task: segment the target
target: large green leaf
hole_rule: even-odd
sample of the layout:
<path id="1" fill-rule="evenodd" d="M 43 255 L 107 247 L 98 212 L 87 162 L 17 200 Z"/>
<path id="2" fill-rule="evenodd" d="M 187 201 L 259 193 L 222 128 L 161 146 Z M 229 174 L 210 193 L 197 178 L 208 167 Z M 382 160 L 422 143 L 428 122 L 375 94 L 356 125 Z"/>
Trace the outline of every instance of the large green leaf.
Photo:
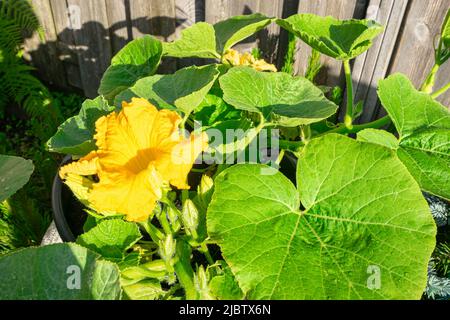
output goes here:
<path id="1" fill-rule="evenodd" d="M 330 134 L 323 137 L 314 139 L 306 145 L 298 163 L 298 189 L 283 175 L 273 169 L 273 175 L 268 175 L 268 167 L 255 164 L 238 164 L 222 172 L 215 180 L 215 190 L 208 211 L 208 230 L 210 237 L 220 245 L 224 257 L 248 299 L 420 299 L 426 284 L 428 260 L 434 248 L 436 229 L 432 216 L 417 184 L 391 150 L 375 144 L 359 142 L 340 135 Z"/>
<path id="2" fill-rule="evenodd" d="M 223 53 L 237 43 L 249 37 L 265 27 L 272 22 L 273 18 L 269 18 L 259 13 L 254 14 L 235 16 L 223 21 L 218 22 L 214 25 L 217 47 L 217 52 L 224 54 Z"/>
<path id="3" fill-rule="evenodd" d="M 130 102 L 133 97 L 143 98 L 149 101 L 154 105 L 160 109 L 174 109 L 174 106 L 165 101 L 156 93 L 153 85 L 167 75 L 159 74 L 155 75 L 143 78 L 137 81 L 135 85 L 123 91 L 116 96 L 114 104 L 115 104 L 116 108 L 120 108 L 123 102 Z"/>
<path id="4" fill-rule="evenodd" d="M 323 17 L 312 14 L 297 14 L 284 19 L 278 19 L 277 22 L 280 26 L 299 37 L 310 46 L 322 53 L 336 59 L 343 60 L 349 60 L 356 57 L 370 48 L 373 40 L 384 29 L 381 25 L 371 20 L 358 20 L 354 19 L 348 20 L 338 20 L 330 16 Z"/>
<path id="5" fill-rule="evenodd" d="M 98 253 L 107 259 L 114 261 L 119 261 L 123 260 L 126 251 L 142 237 L 138 227 L 135 223 L 127 222 L 120 219 L 107 219 L 109 220 L 104 220 L 87 232 L 79 236 L 77 240 L 77 243 L 92 250 L 93 251 Z"/>
<path id="6" fill-rule="evenodd" d="M 134 96 L 145 98 L 160 108 L 173 108 L 172 106 L 185 113 L 189 113 L 201 104 L 201 103 L 219 75 L 216 65 L 209 65 L 198 67 L 194 66 L 181 69 L 173 74 L 165 75 L 157 75 L 145 78 L 140 80 L 132 87 L 119 94 L 116 98 L 116 105 L 118 105 L 123 101 L 129 101 Z"/>
<path id="7" fill-rule="evenodd" d="M 33 164 L 31 160 L 27 160 L 20 157 L 10 156 L 4 155 L 0 155 L 0 203 L 11 196 L 17 191 L 25 185 L 28 181 L 34 169 Z"/>
<path id="8" fill-rule="evenodd" d="M 170 43 L 163 43 L 163 50 L 165 55 L 175 57 L 188 57 L 213 58 L 220 58 L 220 55 L 216 51 L 216 40 L 214 28 L 211 24 L 204 22 L 199 22 L 181 31 L 181 38 Z"/>
<path id="9" fill-rule="evenodd" d="M 57 244 L 41 247 L 28 248 L 0 257 L 0 300 L 7 300 L 12 299 L 61 300 L 96 299 L 107 300 L 120 298 L 121 293 L 118 267 L 113 263 L 99 259 L 99 255 L 87 249 L 75 244 L 65 243 L 67 244 Z"/>
<path id="10" fill-rule="evenodd" d="M 60 125 L 56 133 L 47 143 L 47 147 L 49 151 L 75 155 L 76 156 L 83 156 L 95 149 L 95 143 L 93 138 L 95 131 L 95 123 L 97 119 L 115 110 L 114 107 L 109 106 L 105 99 L 100 96 L 92 100 L 89 99 L 85 100 L 78 115 L 70 118 Z"/>
<path id="11" fill-rule="evenodd" d="M 335 113 L 337 109 L 337 105 L 326 99 L 321 90 L 315 86 L 308 80 L 302 77 L 294 77 L 285 73 L 272 73 L 260 72 L 248 67 L 234 67 L 226 74 L 220 78 L 220 85 L 224 93 L 223 99 L 236 108 L 249 111 L 262 113 L 266 118 L 283 126 L 296 126 L 320 121 L 329 117 Z"/>
<path id="12" fill-rule="evenodd" d="M 420 185 L 422 189 L 428 192 L 450 200 L 450 111 L 425 93 L 417 91 L 406 76 L 399 74 L 395 74 L 379 82 L 379 96 L 384 107 L 391 118 L 399 134 L 399 146 L 397 153 L 400 158 Z"/>
<path id="13" fill-rule="evenodd" d="M 134 40 L 129 43 L 116 54 L 111 61 L 111 65 L 105 72 L 102 78 L 98 92 L 112 102 L 115 96 L 120 92 L 134 84 L 138 79 L 151 75 L 155 73 L 160 61 L 162 53 L 162 46 L 160 41 L 146 34 L 144 37 Z"/>
<path id="14" fill-rule="evenodd" d="M 233 162 L 237 155 L 241 155 L 249 143 L 255 139 L 258 134 L 258 130 L 252 126 L 252 122 L 244 117 L 240 120 L 228 120 L 220 122 L 208 127 L 204 128 L 209 138 L 209 143 L 204 158 L 207 162 L 213 163 L 216 162 L 218 163 Z"/>

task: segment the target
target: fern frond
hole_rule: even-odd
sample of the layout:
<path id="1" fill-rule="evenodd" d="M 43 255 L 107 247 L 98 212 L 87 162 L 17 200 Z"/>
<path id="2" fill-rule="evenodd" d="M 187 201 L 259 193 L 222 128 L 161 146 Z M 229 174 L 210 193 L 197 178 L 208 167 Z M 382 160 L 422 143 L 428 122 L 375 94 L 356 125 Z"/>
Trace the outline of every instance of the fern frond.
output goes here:
<path id="1" fill-rule="evenodd" d="M 51 104 L 52 99 L 49 91 L 31 72 L 34 68 L 23 63 L 20 58 L 10 59 L 0 64 L 0 81 L 3 85 L 0 89 L 0 93 L 22 106 L 27 113 L 32 117 L 40 117 L 47 126 L 50 131 L 57 127 L 60 120 L 60 116 L 58 111 Z"/>
<path id="2" fill-rule="evenodd" d="M 0 46 L 4 51 L 9 52 L 15 53 L 23 42 L 23 38 L 22 34 L 21 29 L 16 26 L 12 21 L 8 20 L 0 20 Z"/>
<path id="3" fill-rule="evenodd" d="M 32 4 L 29 0 L 0 0 L 0 20 L 7 20 L 12 22 L 19 30 L 26 31 L 30 32 L 37 31 L 42 39 L 44 34 L 43 29 L 38 18 L 34 12 Z"/>

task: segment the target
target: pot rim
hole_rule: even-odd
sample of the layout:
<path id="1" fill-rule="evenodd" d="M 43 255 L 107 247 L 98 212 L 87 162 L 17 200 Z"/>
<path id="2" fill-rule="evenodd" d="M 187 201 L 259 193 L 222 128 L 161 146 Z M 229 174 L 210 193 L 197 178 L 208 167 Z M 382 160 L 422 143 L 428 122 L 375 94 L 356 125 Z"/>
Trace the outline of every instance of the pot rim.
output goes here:
<path id="1" fill-rule="evenodd" d="M 74 234 L 72 232 L 64 214 L 64 210 L 62 204 L 62 189 L 63 183 L 58 173 L 60 168 L 72 160 L 71 155 L 66 155 L 61 162 L 58 168 L 58 170 L 53 181 L 52 192 L 52 213 L 53 219 L 55 223 L 57 231 L 64 242 L 73 242 L 76 240 Z"/>

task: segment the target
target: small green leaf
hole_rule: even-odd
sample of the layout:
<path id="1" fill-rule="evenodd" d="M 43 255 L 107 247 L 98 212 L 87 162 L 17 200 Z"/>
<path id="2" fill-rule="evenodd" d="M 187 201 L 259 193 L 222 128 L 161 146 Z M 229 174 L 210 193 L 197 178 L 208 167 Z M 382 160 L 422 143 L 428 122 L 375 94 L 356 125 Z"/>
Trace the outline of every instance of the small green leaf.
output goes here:
<path id="1" fill-rule="evenodd" d="M 118 219 L 108 219 L 100 222 L 94 227 L 87 232 L 79 236 L 77 240 L 77 243 L 92 250 L 93 251 L 98 253 L 107 259 L 114 261 L 121 261 L 124 257 L 125 251 L 127 250 L 133 245 L 142 237 L 138 227 L 135 223 L 128 222 Z"/>
<path id="2" fill-rule="evenodd" d="M 117 263 L 118 266 L 121 271 L 128 268 L 133 267 L 135 267 L 139 265 L 141 258 L 141 254 L 138 252 L 134 251 L 124 255 L 123 259 Z"/>
<path id="3" fill-rule="evenodd" d="M 104 95 L 108 100 L 112 102 L 118 93 L 131 86 L 138 80 L 143 77 L 151 75 L 155 73 L 160 61 L 162 53 L 162 46 L 160 41 L 146 34 L 144 37 L 134 40 L 129 43 L 116 54 L 111 61 L 111 65 L 105 72 L 101 80 L 100 86 L 98 91 L 100 95 Z"/>
<path id="4" fill-rule="evenodd" d="M 215 276 L 210 280 L 209 284 L 209 288 L 212 294 L 220 300 L 239 300 L 243 299 L 244 295 L 233 275 L 231 270 L 223 260 L 222 262 L 223 274 Z"/>
<path id="5" fill-rule="evenodd" d="M 133 87 L 119 94 L 116 98 L 116 105 L 120 105 L 122 101 L 130 101 L 132 96 L 136 96 L 145 98 L 160 108 L 173 108 L 173 106 L 187 114 L 199 106 L 214 83 L 219 74 L 215 65 L 207 65 L 199 67 L 194 66 L 181 69 L 173 74 L 165 75 L 156 75 L 139 80 Z"/>
<path id="6" fill-rule="evenodd" d="M 89 99 L 85 100 L 78 115 L 70 118 L 60 125 L 55 135 L 46 143 L 49 151 L 78 156 L 83 156 L 95 149 L 95 143 L 93 138 L 95 131 L 95 123 L 97 119 L 115 110 L 114 107 L 109 106 L 105 99 L 100 96 L 92 100 Z"/>
<path id="7" fill-rule="evenodd" d="M 216 241 L 221 248 L 223 257 L 235 275 L 240 287 L 249 299 L 420 299 L 427 281 L 427 265 L 435 244 L 436 228 L 428 207 L 416 182 L 391 150 L 375 144 L 359 142 L 337 134 L 329 134 L 319 138 L 313 139 L 305 146 L 299 159 L 297 175 L 298 189 L 283 175 L 275 170 L 269 175 L 267 166 L 252 164 L 238 164 L 223 171 L 215 180 L 215 190 L 208 211 L 208 231 L 212 241 Z"/>
<path id="8" fill-rule="evenodd" d="M 407 77 L 401 74 L 395 74 L 379 82 L 379 96 L 382 103 L 392 120 L 399 134 L 399 144 L 398 155 L 417 181 L 423 190 L 450 200 L 450 113 L 448 109 L 425 93 L 417 91 Z"/>
<path id="9" fill-rule="evenodd" d="M 21 188 L 27 183 L 30 177 L 33 172 L 34 168 L 33 164 L 31 160 L 27 160 L 20 157 L 10 156 L 4 155 L 0 155 L 0 203 L 11 196 Z"/>
<path id="10" fill-rule="evenodd" d="M 214 28 L 211 24 L 204 22 L 199 22 L 181 31 L 181 38 L 170 43 L 163 43 L 163 48 L 164 54 L 168 56 L 181 58 L 184 57 L 215 58 L 220 58 L 220 55 L 216 51 L 216 41 Z"/>
<path id="11" fill-rule="evenodd" d="M 259 13 L 254 14 L 235 16 L 223 21 L 218 22 L 214 26 L 217 44 L 217 52 L 223 54 L 227 50 L 237 43 L 249 37 L 265 27 L 272 22 L 273 18 L 269 18 Z"/>
<path id="12" fill-rule="evenodd" d="M 259 72 L 249 67 L 236 67 L 231 69 L 228 73 L 221 77 L 219 81 L 224 94 L 223 99 L 228 103 L 239 109 L 261 113 L 269 120 L 288 127 L 317 122 L 327 118 L 334 114 L 338 107 L 333 103 L 325 98 L 321 90 L 313 85 L 310 81 L 302 77 L 293 77 L 285 73 L 273 73 Z"/>
<path id="13" fill-rule="evenodd" d="M 256 14 L 237 16 L 228 19 L 217 23 L 213 26 L 205 22 L 200 22 L 195 24 L 190 27 L 183 30 L 180 38 L 170 43 L 163 43 L 164 55 L 175 57 L 194 57 L 220 59 L 222 54 L 228 49 L 240 41 L 245 39 L 262 29 L 266 26 L 271 23 L 272 19 L 258 13 Z"/>
<path id="14" fill-rule="evenodd" d="M 285 19 L 278 19 L 277 22 L 280 26 L 299 37 L 306 43 L 314 49 L 333 58 L 340 60 L 350 60 L 361 54 L 370 48 L 373 40 L 384 29 L 381 25 L 371 20 L 358 20 L 354 19 L 348 20 L 338 20 L 330 16 L 323 17 L 312 14 L 297 14 Z"/>
<path id="15" fill-rule="evenodd" d="M 392 134 L 386 131 L 382 130 L 375 129 L 369 128 L 370 129 L 365 129 L 357 133 L 357 140 L 381 145 L 394 150 L 398 148 L 399 143 L 396 137 Z"/>
<path id="16" fill-rule="evenodd" d="M 236 109 L 232 106 L 228 104 L 224 101 L 222 97 L 212 94 L 208 93 L 205 97 L 201 104 L 194 110 L 194 118 L 196 122 L 201 122 L 202 126 L 209 126 L 213 125 L 218 122 L 229 120 L 238 120 L 242 119 L 242 111 Z"/>
<path id="17" fill-rule="evenodd" d="M 113 263 L 99 259 L 99 255 L 78 245 L 70 243 L 56 244 L 41 247 L 33 247 L 24 249 L 0 257 L 0 300 L 18 299 L 23 300 L 88 300 L 92 299 L 105 300 L 119 299 L 121 294 L 118 266 Z"/>

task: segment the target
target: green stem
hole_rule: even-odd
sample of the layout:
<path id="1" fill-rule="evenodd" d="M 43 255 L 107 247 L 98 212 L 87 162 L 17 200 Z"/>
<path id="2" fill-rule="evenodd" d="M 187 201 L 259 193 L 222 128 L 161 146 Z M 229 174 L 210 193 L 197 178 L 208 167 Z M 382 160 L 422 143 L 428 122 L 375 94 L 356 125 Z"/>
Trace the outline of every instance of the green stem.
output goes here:
<path id="1" fill-rule="evenodd" d="M 432 68 L 429 74 L 419 90 L 430 94 L 432 92 L 435 82 L 436 74 L 440 67 L 440 65 L 436 63 Z"/>
<path id="2" fill-rule="evenodd" d="M 171 227 L 167 219 L 167 216 L 165 211 L 164 211 L 162 212 L 161 212 L 158 218 L 158 219 L 160 222 L 163 229 L 166 234 L 173 234 L 172 228 Z"/>
<path id="3" fill-rule="evenodd" d="M 435 99 L 446 92 L 446 91 L 450 89 L 450 82 L 448 83 L 443 87 L 435 92 L 430 96 L 434 99 Z"/>
<path id="4" fill-rule="evenodd" d="M 207 260 L 210 265 L 213 265 L 215 262 L 211 255 L 207 246 L 206 243 L 202 243 L 200 246 L 200 250 L 205 256 Z"/>
<path id="5" fill-rule="evenodd" d="M 283 149 L 291 151 L 296 152 L 306 144 L 302 141 L 293 141 L 283 140 L 279 140 L 279 145 L 280 149 Z"/>
<path id="6" fill-rule="evenodd" d="M 289 74 L 293 75 L 294 71 L 293 64 L 294 66 L 294 59 L 297 40 L 295 35 L 293 33 L 289 32 L 288 33 L 288 46 L 287 51 L 284 58 L 284 63 L 281 71 Z"/>
<path id="7" fill-rule="evenodd" d="M 281 149 L 281 150 L 277 159 L 275 163 L 278 165 L 280 165 L 281 162 L 285 154 L 285 149 Z"/>
<path id="8" fill-rule="evenodd" d="M 187 300 L 197 300 L 197 292 L 194 283 L 194 273 L 190 263 L 191 249 L 190 245 L 181 239 L 177 243 L 177 251 L 176 255 L 178 258 L 177 262 L 173 265 L 178 279 L 180 283 L 183 287 L 185 291 Z"/>
<path id="9" fill-rule="evenodd" d="M 311 130 L 310 125 L 305 125 L 301 126 L 301 137 L 303 141 L 307 142 L 311 137 Z"/>
<path id="10" fill-rule="evenodd" d="M 390 123 L 391 121 L 390 116 L 386 116 L 384 117 L 369 123 L 359 125 L 355 125 L 350 129 L 346 127 L 347 126 L 341 124 L 336 128 L 319 135 L 320 136 L 331 133 L 336 133 L 345 134 L 356 133 L 362 130 L 370 128 L 378 129 Z"/>
<path id="11" fill-rule="evenodd" d="M 180 127 L 181 129 L 185 129 L 185 124 L 188 120 L 190 115 L 190 111 L 189 113 L 186 113 L 182 119 L 181 124 L 180 122 Z"/>
<path id="12" fill-rule="evenodd" d="M 151 222 L 147 220 L 148 221 L 142 222 L 140 224 L 146 231 L 147 232 L 154 243 L 158 244 L 160 239 L 164 236 L 163 235 L 159 229 L 154 226 Z"/>
<path id="13" fill-rule="evenodd" d="M 345 126 L 350 130 L 352 129 L 353 115 L 353 88 L 351 70 L 350 64 L 349 60 L 347 60 L 343 61 L 347 90 L 347 103 L 346 112 L 345 116 L 344 121 Z"/>

